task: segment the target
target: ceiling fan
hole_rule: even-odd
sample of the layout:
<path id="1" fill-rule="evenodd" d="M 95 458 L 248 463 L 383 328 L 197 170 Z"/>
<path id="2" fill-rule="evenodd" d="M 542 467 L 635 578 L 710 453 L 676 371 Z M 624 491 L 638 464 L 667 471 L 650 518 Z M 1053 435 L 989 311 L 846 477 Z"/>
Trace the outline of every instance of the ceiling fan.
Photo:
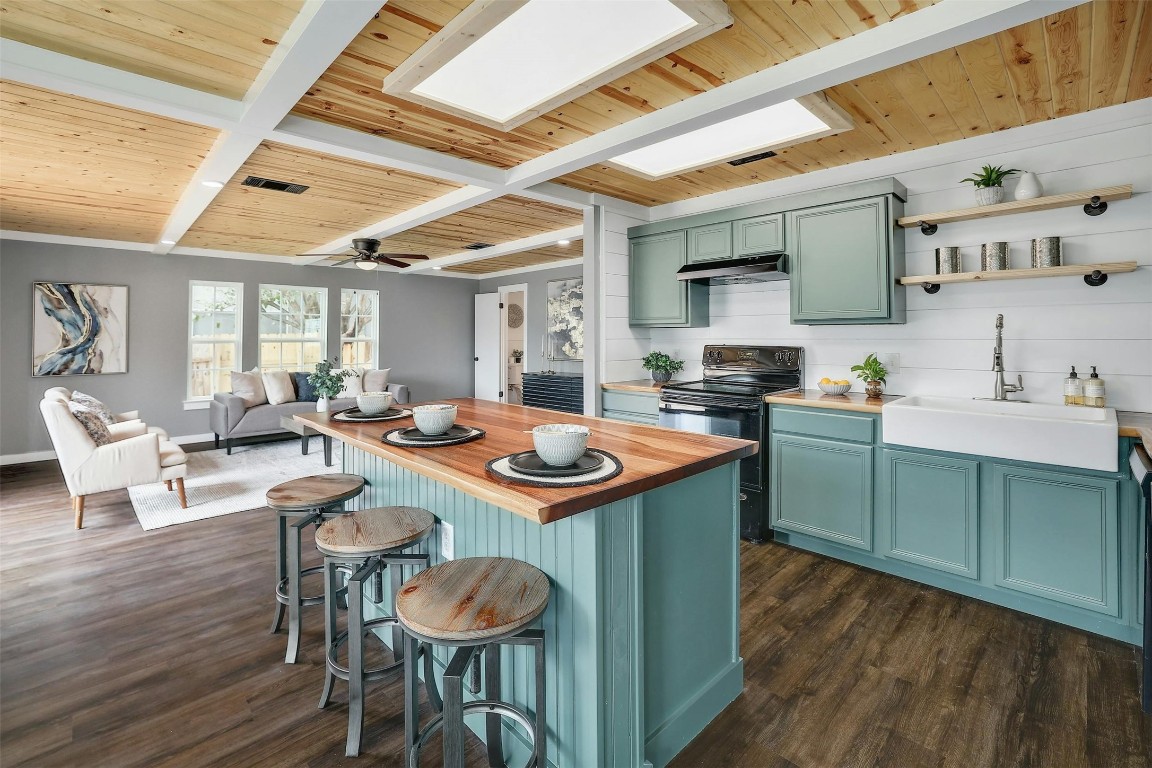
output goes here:
<path id="1" fill-rule="evenodd" d="M 340 266 L 349 262 L 354 262 L 356 267 L 365 270 L 373 270 L 381 263 L 402 269 L 412 266 L 400 259 L 421 260 L 429 259 L 427 255 L 402 253 L 379 253 L 380 240 L 372 238 L 357 238 L 352 241 L 352 248 L 357 254 L 337 263 L 332 266 Z M 332 256 L 347 255 L 347 251 L 339 253 L 329 254 L 307 254 L 311 256 L 327 255 Z"/>

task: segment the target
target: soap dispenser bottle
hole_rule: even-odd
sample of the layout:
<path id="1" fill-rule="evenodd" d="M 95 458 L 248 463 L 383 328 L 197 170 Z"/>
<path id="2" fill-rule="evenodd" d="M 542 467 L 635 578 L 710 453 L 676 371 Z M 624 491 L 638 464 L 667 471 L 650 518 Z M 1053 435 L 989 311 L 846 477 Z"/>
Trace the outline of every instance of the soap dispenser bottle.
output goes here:
<path id="1" fill-rule="evenodd" d="M 1084 404 L 1088 406 L 1099 407 L 1104 408 L 1106 404 L 1105 381 L 1096 373 L 1096 367 L 1092 366 L 1090 377 L 1084 383 Z"/>
<path id="2" fill-rule="evenodd" d="M 1064 381 L 1064 405 L 1084 405 L 1084 393 L 1083 380 L 1079 378 L 1074 366 L 1073 366 L 1069 375 Z"/>

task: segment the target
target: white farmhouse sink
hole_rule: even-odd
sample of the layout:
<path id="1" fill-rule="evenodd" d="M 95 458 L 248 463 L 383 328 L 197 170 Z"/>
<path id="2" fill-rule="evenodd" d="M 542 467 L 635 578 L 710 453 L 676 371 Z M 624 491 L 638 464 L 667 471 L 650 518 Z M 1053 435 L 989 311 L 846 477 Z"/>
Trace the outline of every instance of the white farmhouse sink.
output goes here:
<path id="1" fill-rule="evenodd" d="M 1114 409 L 937 397 L 909 396 L 885 404 L 882 408 L 882 440 L 888 444 L 1114 472 L 1118 470 L 1117 417 Z"/>

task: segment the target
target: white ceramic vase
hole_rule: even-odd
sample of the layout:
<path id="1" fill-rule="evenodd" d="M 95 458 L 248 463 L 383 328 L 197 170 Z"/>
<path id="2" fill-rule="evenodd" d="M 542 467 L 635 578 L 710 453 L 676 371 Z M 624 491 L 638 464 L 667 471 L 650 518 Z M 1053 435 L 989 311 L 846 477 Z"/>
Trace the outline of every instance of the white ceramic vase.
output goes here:
<path id="1" fill-rule="evenodd" d="M 992 187 L 975 187 L 975 193 L 978 206 L 983 206 L 995 204 L 1002 202 L 1004 197 L 1004 188 L 1000 186 Z"/>
<path id="2" fill-rule="evenodd" d="M 326 413 L 330 411 L 330 398 L 326 395 L 321 395 L 317 401 L 316 408 L 317 412 Z"/>
<path id="3" fill-rule="evenodd" d="M 1027 200 L 1037 198 L 1043 196 L 1043 189 L 1036 174 L 1031 172 L 1024 172 L 1021 175 L 1014 194 L 1016 200 Z"/>

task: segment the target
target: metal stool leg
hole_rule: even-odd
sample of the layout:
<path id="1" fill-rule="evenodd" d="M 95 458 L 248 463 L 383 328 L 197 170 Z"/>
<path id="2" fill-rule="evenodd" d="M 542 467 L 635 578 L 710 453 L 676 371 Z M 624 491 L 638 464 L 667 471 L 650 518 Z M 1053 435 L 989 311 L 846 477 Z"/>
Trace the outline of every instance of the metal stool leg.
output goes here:
<path id="1" fill-rule="evenodd" d="M 485 698 L 489 700 L 501 700 L 501 645 L 493 643 L 486 646 L 483 651 L 485 666 L 484 672 Z M 490 768 L 505 768 L 506 764 L 504 758 L 502 739 L 502 724 L 500 715 L 496 713 L 489 713 L 486 717 L 486 736 L 488 761 Z"/>
<path id="2" fill-rule="evenodd" d="M 547 751 L 546 700 L 545 643 L 544 631 L 538 631 L 539 636 L 538 641 L 534 643 L 535 667 L 535 709 L 536 721 L 534 749 L 535 768 L 542 768 L 547 765 L 546 760 Z"/>
<path id="3" fill-rule="evenodd" d="M 358 756 L 363 725 L 364 707 L 363 647 L 364 643 L 363 612 L 363 582 L 379 564 L 374 558 L 366 562 L 348 581 L 348 702 L 349 714 L 346 756 L 353 757 Z"/>
<path id="4" fill-rule="evenodd" d="M 312 514 L 291 524 L 292 531 L 289 539 L 287 557 L 288 577 L 288 608 L 289 632 L 285 663 L 296 664 L 300 641 L 301 617 L 301 584 L 300 565 L 302 545 L 302 531 L 314 522 L 318 515 Z"/>
<path id="5" fill-rule="evenodd" d="M 424 658 L 424 676 L 427 696 L 434 712 L 441 713 L 443 710 L 443 701 L 440 695 L 438 686 L 436 682 L 434 666 L 434 658 L 431 645 L 423 642 L 420 646 L 420 651 Z"/>
<path id="6" fill-rule="evenodd" d="M 455 652 L 443 677 L 443 762 L 444 768 L 464 768 L 463 680 L 476 647 L 460 647 Z"/>
<path id="7" fill-rule="evenodd" d="M 411 661 L 405 664 L 404 675 L 404 701 L 405 753 L 404 760 L 405 766 L 414 765 L 418 759 L 417 742 L 419 729 L 418 714 L 418 679 L 414 661 L 420 652 L 420 642 L 414 637 L 405 634 L 404 639 L 406 656 Z M 429 653 L 426 658 L 431 658 Z"/>
<path id="8" fill-rule="evenodd" d="M 325 558 L 325 645 L 326 653 L 331 653 L 338 634 L 336 594 L 340 591 L 338 564 L 330 558 Z M 324 686 L 318 708 L 322 709 L 326 707 L 330 700 L 336 678 L 326 660 Z"/>
<path id="9" fill-rule="evenodd" d="M 276 565 L 277 569 L 275 587 L 274 591 L 278 591 L 287 574 L 287 565 L 285 552 L 287 533 L 287 518 L 278 514 L 277 519 L 276 558 Z M 276 610 L 271 629 L 271 633 L 277 633 L 281 627 L 285 612 L 285 605 L 277 598 L 276 603 Z"/>
<path id="10" fill-rule="evenodd" d="M 387 566 L 391 573 L 391 593 L 392 597 L 391 616 L 397 616 L 395 606 L 397 597 L 403 584 L 403 567 L 398 563 L 394 563 Z M 392 641 L 391 646 L 394 658 L 398 662 L 405 658 L 404 643 L 404 633 L 398 623 L 392 627 Z M 382 589 L 382 583 L 378 582 L 378 589 Z M 412 661 L 415 663 L 415 656 Z"/>

